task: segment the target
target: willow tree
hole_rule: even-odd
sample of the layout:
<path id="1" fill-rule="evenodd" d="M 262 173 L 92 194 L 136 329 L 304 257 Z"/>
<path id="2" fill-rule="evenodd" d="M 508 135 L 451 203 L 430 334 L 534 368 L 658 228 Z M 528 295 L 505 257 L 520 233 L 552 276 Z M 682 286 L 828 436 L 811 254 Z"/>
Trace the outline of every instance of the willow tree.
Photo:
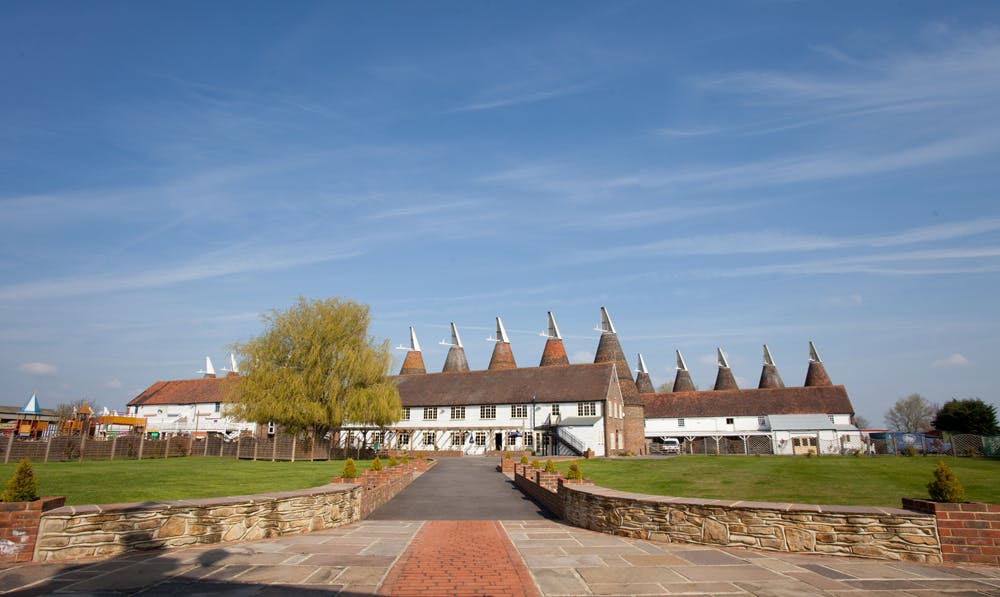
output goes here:
<path id="1" fill-rule="evenodd" d="M 337 298 L 309 301 L 300 297 L 295 305 L 284 311 L 273 310 L 264 316 L 265 330 L 261 335 L 235 347 L 241 356 L 241 380 L 233 389 L 234 414 L 242 419 L 262 424 L 273 421 L 293 433 L 313 429 L 319 435 L 348 423 L 382 427 L 400 420 L 402 413 L 397 388 L 387 378 L 390 361 L 388 341 L 378 342 L 368 334 L 370 318 L 367 305 Z"/>

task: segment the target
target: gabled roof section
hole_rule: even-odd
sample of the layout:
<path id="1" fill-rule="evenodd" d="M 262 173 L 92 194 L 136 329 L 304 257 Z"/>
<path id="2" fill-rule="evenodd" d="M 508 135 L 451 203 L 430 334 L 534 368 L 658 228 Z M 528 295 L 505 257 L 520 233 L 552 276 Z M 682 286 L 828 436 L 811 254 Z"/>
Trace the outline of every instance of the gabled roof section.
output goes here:
<path id="1" fill-rule="evenodd" d="M 581 364 L 562 367 L 544 367 L 501 370 L 470 371 L 458 374 L 431 374 L 420 376 L 397 376 L 389 378 L 397 385 L 402 405 L 407 407 L 479 405 L 486 404 L 519 404 L 530 403 L 534 395 L 536 403 L 603 401 L 608 396 L 610 384 L 614 377 L 614 366 L 610 364 Z"/>
<path id="2" fill-rule="evenodd" d="M 199 404 L 221 402 L 227 402 L 230 390 L 239 382 L 240 377 L 224 377 L 222 378 L 205 378 L 189 380 L 167 381 L 158 381 L 127 403 L 127 406 L 159 405 L 176 404 Z"/>
<path id="3" fill-rule="evenodd" d="M 747 416 L 797 414 L 853 414 L 854 410 L 844 385 L 819 387 L 799 387 L 764 389 L 722 390 L 665 393 L 643 396 L 646 418 L 679 418 Z"/>

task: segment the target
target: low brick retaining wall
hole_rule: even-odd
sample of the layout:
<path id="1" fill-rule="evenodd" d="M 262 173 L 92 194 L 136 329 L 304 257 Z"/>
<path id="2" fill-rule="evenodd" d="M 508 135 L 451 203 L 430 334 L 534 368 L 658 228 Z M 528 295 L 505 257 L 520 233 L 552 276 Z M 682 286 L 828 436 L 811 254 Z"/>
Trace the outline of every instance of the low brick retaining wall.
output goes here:
<path id="1" fill-rule="evenodd" d="M 903 498 L 904 507 L 933 514 L 935 518 L 944 561 L 958 563 L 976 563 L 1000 566 L 1000 504 L 972 503 L 939 503 L 928 500 Z"/>
<path id="2" fill-rule="evenodd" d="M 37 540 L 39 526 L 42 513 L 63 506 L 65 497 L 46 497 L 29 502 L 10 502 L 0 503 L 0 563 L 5 564 L 31 561 Z"/>
<path id="3" fill-rule="evenodd" d="M 362 519 L 396 495 L 411 482 L 416 473 L 426 469 L 434 463 L 414 462 L 374 473 L 368 472 L 356 482 L 330 484 L 316 488 L 256 495 L 173 501 L 60 507 L 42 514 L 38 540 L 34 550 L 34 561 L 62 561 L 93 557 L 109 557 L 136 550 L 175 548 L 199 544 L 225 543 L 293 535 L 339 526 Z"/>
<path id="4" fill-rule="evenodd" d="M 859 506 L 830 506 L 717 500 L 655 496 L 617 491 L 593 485 L 589 480 L 571 481 L 562 478 L 559 473 L 549 473 L 554 479 L 530 467 L 515 464 L 514 477 L 516 485 L 541 505 L 570 524 L 605 533 L 657 541 L 755 548 L 763 550 L 849 556 L 933 563 L 942 562 L 942 549 L 934 516 L 907 509 Z"/>

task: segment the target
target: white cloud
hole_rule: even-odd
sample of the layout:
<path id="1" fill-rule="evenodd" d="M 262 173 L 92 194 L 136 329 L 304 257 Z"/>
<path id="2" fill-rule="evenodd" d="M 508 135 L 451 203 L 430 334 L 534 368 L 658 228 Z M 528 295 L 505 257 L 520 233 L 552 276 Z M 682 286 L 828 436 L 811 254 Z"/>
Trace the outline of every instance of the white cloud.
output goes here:
<path id="1" fill-rule="evenodd" d="M 930 366 L 937 368 L 964 367 L 969 365 L 970 363 L 969 359 L 960 353 L 954 353 L 946 357 L 933 361 Z"/>
<path id="2" fill-rule="evenodd" d="M 579 85 L 559 88 L 549 90 L 531 91 L 520 94 L 472 103 L 454 108 L 449 112 L 460 112 L 479 111 L 510 107 L 511 106 L 535 103 L 578 93 L 589 88 L 589 85 Z"/>
<path id="3" fill-rule="evenodd" d="M 52 364 L 40 362 L 27 362 L 19 364 L 18 369 L 22 372 L 31 375 L 52 375 L 57 371 L 57 367 Z"/>
<path id="4" fill-rule="evenodd" d="M 698 358 L 698 362 L 705 365 L 718 365 L 718 358 L 716 353 L 711 354 L 703 355 Z"/>
<path id="5" fill-rule="evenodd" d="M 826 300 L 827 304 L 838 307 L 848 307 L 861 305 L 863 303 L 863 299 L 861 295 L 857 293 L 847 295 L 830 297 Z"/>
<path id="6" fill-rule="evenodd" d="M 106 383 L 105 386 L 111 389 L 119 389 L 123 387 L 122 383 L 119 379 L 115 378 Z"/>
<path id="7" fill-rule="evenodd" d="M 592 363 L 594 358 L 595 354 L 594 352 L 584 351 L 579 351 L 570 355 L 570 362 L 575 364 L 578 363 Z"/>

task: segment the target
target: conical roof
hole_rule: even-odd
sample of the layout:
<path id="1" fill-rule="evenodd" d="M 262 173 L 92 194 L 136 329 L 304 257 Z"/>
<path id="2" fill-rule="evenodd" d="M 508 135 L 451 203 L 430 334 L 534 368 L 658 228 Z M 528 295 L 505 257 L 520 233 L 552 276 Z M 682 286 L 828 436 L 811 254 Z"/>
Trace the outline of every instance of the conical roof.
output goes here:
<path id="1" fill-rule="evenodd" d="M 558 327 L 555 321 L 553 313 L 550 310 L 547 314 L 548 318 L 548 329 L 545 335 L 547 339 L 542 355 L 539 366 L 542 367 L 548 366 L 569 365 L 569 360 Z"/>
<path id="2" fill-rule="evenodd" d="M 639 367 L 638 368 L 635 383 L 639 394 L 650 394 L 655 393 L 655 389 L 652 383 L 645 362 L 640 352 L 638 358 Z"/>
<path id="3" fill-rule="evenodd" d="M 672 390 L 674 392 L 681 392 L 696 391 L 696 387 L 691 377 L 681 353 L 677 349 L 676 354 L 677 369 Z"/>
<path id="4" fill-rule="evenodd" d="M 17 414 L 37 415 L 41 415 L 42 412 L 37 399 L 36 392 L 33 393 L 22 409 Z"/>
<path id="5" fill-rule="evenodd" d="M 714 390 L 734 390 L 739 389 L 733 373 L 728 365 L 727 359 L 721 348 L 717 348 L 719 366 L 716 380 Z"/>
<path id="6" fill-rule="evenodd" d="M 623 399 L 626 405 L 642 404 L 638 390 L 632 376 L 631 371 L 606 308 L 601 306 L 602 318 L 601 327 L 597 330 L 602 332 L 594 363 L 614 363 Z"/>
<path id="7" fill-rule="evenodd" d="M 831 386 L 833 385 L 829 377 L 814 345 L 811 340 L 809 343 L 809 364 L 804 385 L 807 387 L 814 386 Z"/>
<path id="8" fill-rule="evenodd" d="M 784 388 L 785 386 L 766 344 L 763 347 L 763 366 L 758 388 L 762 389 L 777 388 Z"/>
<path id="9" fill-rule="evenodd" d="M 451 329 L 451 341 L 450 346 L 442 372 L 466 372 L 470 370 L 467 360 L 456 325 L 452 322 L 450 325 Z"/>
<path id="10" fill-rule="evenodd" d="M 405 357 L 400 371 L 400 375 L 413 375 L 426 373 L 426 368 L 422 356 L 422 352 L 413 327 L 411 325 L 410 330 L 410 346 Z"/>
<path id="11" fill-rule="evenodd" d="M 488 368 L 490 370 L 495 370 L 516 369 L 517 367 L 511 348 L 508 336 L 502 322 L 499 316 L 496 319 L 496 330 L 495 345 Z"/>

